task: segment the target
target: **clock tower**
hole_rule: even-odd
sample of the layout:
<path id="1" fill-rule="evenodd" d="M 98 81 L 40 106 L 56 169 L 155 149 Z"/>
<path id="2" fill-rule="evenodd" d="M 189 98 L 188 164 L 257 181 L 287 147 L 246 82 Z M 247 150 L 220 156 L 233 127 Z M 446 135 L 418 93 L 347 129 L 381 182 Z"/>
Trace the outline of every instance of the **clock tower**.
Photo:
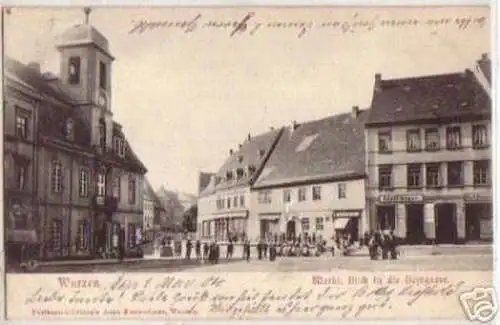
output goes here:
<path id="1" fill-rule="evenodd" d="M 113 123 L 111 105 L 111 67 L 114 59 L 109 50 L 108 40 L 95 28 L 89 24 L 90 8 L 85 8 L 85 23 L 72 26 L 61 34 L 57 43 L 57 48 L 60 53 L 60 72 L 61 80 L 72 93 L 92 127 L 91 141 L 93 146 L 99 147 L 103 150 L 112 150 L 112 131 Z"/>

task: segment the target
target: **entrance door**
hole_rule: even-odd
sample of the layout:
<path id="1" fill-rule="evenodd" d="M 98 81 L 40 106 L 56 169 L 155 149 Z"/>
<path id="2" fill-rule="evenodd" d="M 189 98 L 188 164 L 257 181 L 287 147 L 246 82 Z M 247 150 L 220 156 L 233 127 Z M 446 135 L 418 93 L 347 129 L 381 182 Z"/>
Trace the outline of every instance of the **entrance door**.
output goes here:
<path id="1" fill-rule="evenodd" d="M 266 238 L 268 233 L 269 233 L 269 221 L 267 220 L 260 220 L 260 238 L 266 239 L 264 238 Z"/>
<path id="2" fill-rule="evenodd" d="M 453 243 L 456 241 L 457 235 L 456 217 L 455 214 L 456 208 L 455 204 L 449 203 L 442 204 L 437 204 L 435 208 L 436 222 L 436 243 Z"/>
<path id="3" fill-rule="evenodd" d="M 380 230 L 394 230 L 395 226 L 395 207 L 394 205 L 391 205 L 387 206 L 378 206 L 377 209 L 378 222 L 378 226 Z"/>
<path id="4" fill-rule="evenodd" d="M 287 240 L 293 240 L 295 237 L 296 239 L 296 234 L 295 230 L 296 226 L 295 221 L 292 220 L 287 222 L 286 232 Z"/>
<path id="5" fill-rule="evenodd" d="M 424 206 L 421 204 L 410 204 L 406 206 L 407 216 L 407 228 L 406 239 L 409 244 L 419 244 L 425 241 L 424 222 Z"/>

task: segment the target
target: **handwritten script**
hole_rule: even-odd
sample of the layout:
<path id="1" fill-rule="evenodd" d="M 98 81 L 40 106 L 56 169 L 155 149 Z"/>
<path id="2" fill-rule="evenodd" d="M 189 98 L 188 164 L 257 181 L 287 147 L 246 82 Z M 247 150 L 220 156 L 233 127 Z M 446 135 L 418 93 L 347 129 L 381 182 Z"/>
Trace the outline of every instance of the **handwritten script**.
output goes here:
<path id="1" fill-rule="evenodd" d="M 239 283 L 236 276 L 229 280 L 221 276 L 199 274 L 186 276 L 170 275 L 138 276 L 122 274 L 114 276 L 108 276 L 104 279 L 97 276 L 78 279 L 74 276 L 56 276 L 53 281 L 39 282 L 38 286 L 30 288 L 22 299 L 23 309 L 30 309 L 31 317 L 40 318 L 53 318 L 73 316 L 121 318 L 169 318 L 195 319 L 206 318 L 242 319 L 253 318 L 301 318 L 305 317 L 320 318 L 338 318 L 351 319 L 368 317 L 382 313 L 390 313 L 392 309 L 409 308 L 417 308 L 429 298 L 436 301 L 455 300 L 458 293 L 463 287 L 464 281 L 453 281 L 445 277 L 379 276 L 308 276 L 300 281 L 286 281 L 286 285 L 276 286 L 277 280 Z"/>
<path id="2" fill-rule="evenodd" d="M 140 35 L 160 30 L 176 30 L 186 34 L 203 30 L 224 32 L 231 37 L 242 35 L 252 36 L 267 31 L 275 31 L 282 30 L 291 31 L 301 38 L 311 32 L 315 31 L 326 30 L 338 32 L 345 34 L 368 32 L 378 29 L 410 28 L 427 27 L 433 32 L 439 29 L 451 27 L 460 30 L 464 30 L 472 28 L 482 28 L 487 26 L 487 17 L 470 15 L 433 18 L 426 19 L 409 17 L 393 19 L 388 19 L 377 15 L 369 16 L 355 13 L 348 19 L 326 19 L 322 21 L 315 21 L 306 19 L 302 20 L 261 19 L 255 12 L 249 12 L 242 17 L 235 19 L 214 20 L 199 14 L 190 19 L 182 20 L 151 20 L 144 18 L 133 21 L 128 34 Z"/>

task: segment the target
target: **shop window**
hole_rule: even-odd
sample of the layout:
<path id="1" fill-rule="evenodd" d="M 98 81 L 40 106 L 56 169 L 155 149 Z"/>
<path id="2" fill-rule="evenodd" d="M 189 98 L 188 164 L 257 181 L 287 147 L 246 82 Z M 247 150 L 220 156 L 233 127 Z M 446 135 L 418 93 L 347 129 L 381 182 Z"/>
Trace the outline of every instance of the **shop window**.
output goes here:
<path id="1" fill-rule="evenodd" d="M 421 173 L 422 165 L 420 164 L 409 164 L 407 168 L 407 182 L 408 188 L 420 188 L 422 185 Z"/>
<path id="2" fill-rule="evenodd" d="M 379 189 L 383 190 L 384 189 L 391 189 L 392 187 L 392 166 L 388 165 L 382 165 L 378 167 Z"/>
<path id="3" fill-rule="evenodd" d="M 426 167 L 426 186 L 430 188 L 433 188 L 441 186 L 440 164 L 427 164 Z"/>
<path id="4" fill-rule="evenodd" d="M 447 166 L 447 174 L 448 186 L 462 186 L 464 182 L 463 175 L 463 162 L 449 162 Z"/>
<path id="5" fill-rule="evenodd" d="M 312 189 L 312 196 L 313 200 L 321 200 L 321 187 L 319 186 L 313 186 Z"/>
<path id="6" fill-rule="evenodd" d="M 426 129 L 425 134 L 425 149 L 428 151 L 432 151 L 439 150 L 440 147 L 440 143 L 439 132 L 437 128 L 429 128 L 431 129 Z"/>
<path id="7" fill-rule="evenodd" d="M 415 129 L 413 130 L 408 130 L 407 133 L 407 151 L 412 152 L 421 150 L 421 146 L 420 131 L 419 129 Z"/>

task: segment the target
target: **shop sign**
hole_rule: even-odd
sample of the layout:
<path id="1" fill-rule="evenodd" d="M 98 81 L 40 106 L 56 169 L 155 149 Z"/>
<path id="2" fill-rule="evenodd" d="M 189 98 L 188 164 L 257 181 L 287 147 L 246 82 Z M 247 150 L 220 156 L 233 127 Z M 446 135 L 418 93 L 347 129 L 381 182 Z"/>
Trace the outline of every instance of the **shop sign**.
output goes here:
<path id="1" fill-rule="evenodd" d="M 361 217 L 361 210 L 334 210 L 333 213 L 333 218 L 357 218 Z"/>
<path id="2" fill-rule="evenodd" d="M 490 195 L 482 194 L 475 192 L 473 193 L 466 193 L 464 196 L 464 201 L 491 201 L 491 197 Z"/>
<path id="3" fill-rule="evenodd" d="M 384 194 L 379 196 L 379 202 L 386 203 L 404 203 L 421 202 L 424 200 L 423 195 L 396 195 Z"/>

